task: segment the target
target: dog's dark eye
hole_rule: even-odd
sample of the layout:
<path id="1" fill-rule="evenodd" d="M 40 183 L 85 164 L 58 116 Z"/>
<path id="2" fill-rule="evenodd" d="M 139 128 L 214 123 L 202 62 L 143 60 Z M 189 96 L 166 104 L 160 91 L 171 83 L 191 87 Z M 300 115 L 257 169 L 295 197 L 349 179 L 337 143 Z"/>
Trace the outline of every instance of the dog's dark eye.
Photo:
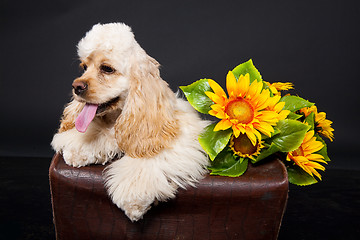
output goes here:
<path id="1" fill-rule="evenodd" d="M 115 72 L 115 69 L 109 66 L 105 65 L 101 65 L 100 68 L 101 71 L 105 73 L 110 74 Z"/>
<path id="2" fill-rule="evenodd" d="M 85 71 L 87 70 L 87 65 L 83 63 L 79 65 L 81 66 L 80 67 Z"/>

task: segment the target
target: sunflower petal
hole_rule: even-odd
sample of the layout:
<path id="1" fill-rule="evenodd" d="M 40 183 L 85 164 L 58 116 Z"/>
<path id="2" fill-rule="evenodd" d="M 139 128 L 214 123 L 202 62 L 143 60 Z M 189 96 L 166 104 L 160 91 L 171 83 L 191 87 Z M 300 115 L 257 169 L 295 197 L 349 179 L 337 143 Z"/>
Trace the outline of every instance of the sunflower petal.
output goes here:
<path id="1" fill-rule="evenodd" d="M 305 147 L 305 150 L 309 152 L 316 152 L 322 149 L 324 146 L 321 142 L 317 141 L 313 141 L 312 143 L 311 141 L 311 145 Z"/>
<path id="2" fill-rule="evenodd" d="M 262 86 L 259 85 L 257 81 L 253 81 L 250 86 L 248 92 L 247 96 L 248 94 L 248 96 L 253 99 L 256 95 L 260 94 L 261 90 L 262 90 Z"/>
<path id="3" fill-rule="evenodd" d="M 321 180 L 322 180 L 321 175 L 315 170 L 313 170 L 314 175 L 320 179 Z"/>
<path id="4" fill-rule="evenodd" d="M 309 161 L 311 162 L 306 163 L 307 166 L 314 169 L 318 169 L 324 171 L 325 169 L 325 167 L 316 162 L 315 162 Z"/>
<path id="5" fill-rule="evenodd" d="M 234 124 L 232 128 L 233 128 L 233 130 L 235 137 L 237 137 L 241 134 L 239 133 L 244 134 L 246 133 L 246 131 L 244 127 L 243 124 Z"/>
<path id="6" fill-rule="evenodd" d="M 320 162 L 326 164 L 328 163 L 325 161 L 323 156 L 319 154 L 309 154 L 311 155 L 307 155 L 306 158 L 312 161 Z"/>
<path id="7" fill-rule="evenodd" d="M 254 127 L 258 130 L 264 134 L 269 137 L 271 137 L 271 133 L 275 131 L 274 130 L 273 127 L 269 124 L 265 122 L 261 122 L 257 124 L 256 123 Z"/>
<path id="8" fill-rule="evenodd" d="M 285 104 L 285 102 L 278 102 L 278 100 L 273 109 L 273 110 L 277 112 L 279 112 L 284 108 Z"/>
<path id="9" fill-rule="evenodd" d="M 261 135 L 260 132 L 255 129 L 252 130 L 253 132 L 256 136 L 260 143 L 261 139 Z"/>
<path id="10" fill-rule="evenodd" d="M 236 138 L 239 137 L 240 133 L 241 133 L 240 129 L 238 129 L 234 124 L 232 127 L 234 135 Z"/>
<path id="11" fill-rule="evenodd" d="M 245 76 L 241 75 L 240 76 L 237 83 L 237 88 L 239 92 L 238 92 L 240 96 L 244 96 L 248 93 L 250 82 L 250 76 L 248 72 Z"/>
<path id="12" fill-rule="evenodd" d="M 230 121 L 225 119 L 224 119 L 219 122 L 217 124 L 214 129 L 214 131 L 225 130 L 231 127 L 232 125 Z"/>
<path id="13" fill-rule="evenodd" d="M 257 145 L 256 144 L 257 139 L 255 135 L 251 130 L 247 129 L 246 130 L 246 134 L 250 140 L 253 146 Z"/>
<path id="14" fill-rule="evenodd" d="M 313 138 L 314 134 L 314 131 L 312 130 L 310 131 L 308 131 L 305 135 L 303 142 L 306 143 L 304 142 L 308 142 Z"/>
<path id="15" fill-rule="evenodd" d="M 227 91 L 229 95 L 229 98 L 233 97 L 237 97 L 237 86 L 236 79 L 232 71 L 229 71 L 226 77 L 226 83 Z"/>
<path id="16" fill-rule="evenodd" d="M 208 79 L 208 82 L 210 86 L 216 95 L 226 97 L 226 94 L 222 87 L 216 82 L 214 80 Z"/>
<path id="17" fill-rule="evenodd" d="M 318 113 L 314 116 L 316 116 L 315 119 L 316 122 L 323 121 L 326 119 L 326 113 L 325 112 L 322 112 Z"/>
<path id="18" fill-rule="evenodd" d="M 258 110 L 261 110 L 266 108 L 267 106 L 268 108 L 269 103 L 268 101 L 270 97 L 270 93 L 268 89 L 261 91 L 261 94 L 259 94 L 257 99 L 255 108 Z"/>
<path id="19" fill-rule="evenodd" d="M 218 111 L 223 111 L 223 107 L 221 105 L 217 104 L 214 104 L 210 106 L 212 110 L 213 109 L 215 111 L 220 112 Z"/>
<path id="20" fill-rule="evenodd" d="M 221 111 L 220 111 L 214 116 L 220 119 L 226 119 L 228 116 L 225 112 Z"/>
<path id="21" fill-rule="evenodd" d="M 214 103 L 218 104 L 223 105 L 225 104 L 225 100 L 224 97 L 218 95 L 212 92 L 206 91 L 205 93 Z"/>
<path id="22" fill-rule="evenodd" d="M 284 82 L 286 83 L 280 82 L 276 82 L 272 84 L 270 84 L 274 87 L 279 91 L 281 91 L 293 89 L 293 85 L 294 86 L 291 82 Z"/>
<path id="23" fill-rule="evenodd" d="M 307 158 L 303 156 L 293 156 L 292 159 L 295 163 L 310 175 L 313 176 L 313 174 L 309 167 L 308 167 L 305 165 L 309 162 Z"/>
<path id="24" fill-rule="evenodd" d="M 216 114 L 219 112 L 212 110 L 211 109 L 208 113 L 209 115 L 216 116 Z"/>
<path id="25" fill-rule="evenodd" d="M 290 110 L 283 110 L 279 112 L 278 117 L 279 120 L 283 120 L 290 114 Z"/>
<path id="26" fill-rule="evenodd" d="M 261 111 L 256 115 L 256 119 L 257 119 L 261 122 L 265 122 L 271 125 L 275 125 L 278 121 L 278 113 L 277 113 L 273 111 Z"/>

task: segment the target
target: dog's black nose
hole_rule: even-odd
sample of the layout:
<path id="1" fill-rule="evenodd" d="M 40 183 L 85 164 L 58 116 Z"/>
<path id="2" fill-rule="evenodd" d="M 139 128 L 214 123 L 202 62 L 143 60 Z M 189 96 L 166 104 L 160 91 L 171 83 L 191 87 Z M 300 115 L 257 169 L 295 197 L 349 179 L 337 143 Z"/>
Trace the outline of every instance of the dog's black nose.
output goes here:
<path id="1" fill-rule="evenodd" d="M 72 85 L 73 88 L 76 95 L 80 95 L 84 93 L 87 90 L 88 86 L 85 82 L 79 81 L 74 81 Z"/>

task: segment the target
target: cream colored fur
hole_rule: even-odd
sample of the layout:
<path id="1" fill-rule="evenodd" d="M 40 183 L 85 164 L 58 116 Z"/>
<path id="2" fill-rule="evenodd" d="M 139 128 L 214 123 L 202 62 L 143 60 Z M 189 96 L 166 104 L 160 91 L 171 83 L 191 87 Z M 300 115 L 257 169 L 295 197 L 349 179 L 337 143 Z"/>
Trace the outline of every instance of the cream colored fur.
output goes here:
<path id="1" fill-rule="evenodd" d="M 78 54 L 82 63 L 87 68 L 83 75 L 73 81 L 86 83 L 88 89 L 82 95 L 74 94 L 73 100 L 65 107 L 59 131 L 54 135 L 52 146 L 56 152 L 62 153 L 65 161 L 68 165 L 79 167 L 91 164 L 104 164 L 108 162 L 113 162 L 104 170 L 105 185 L 112 200 L 133 222 L 141 219 L 151 206 L 154 201 L 165 201 L 175 197 L 178 187 L 185 188 L 189 185 L 193 186 L 207 172 L 208 158 L 204 153 L 198 141 L 198 136 L 208 123 L 200 119 L 198 115 L 187 102 L 175 95 L 161 78 L 158 70 L 159 64 L 152 58 L 138 45 L 129 27 L 121 23 L 102 24 L 96 24 L 78 44 Z M 86 103 L 105 105 L 104 109 L 95 116 L 85 133 L 81 133 L 76 130 L 73 123 Z M 101 69 L 105 64 L 115 71 L 108 73 Z"/>

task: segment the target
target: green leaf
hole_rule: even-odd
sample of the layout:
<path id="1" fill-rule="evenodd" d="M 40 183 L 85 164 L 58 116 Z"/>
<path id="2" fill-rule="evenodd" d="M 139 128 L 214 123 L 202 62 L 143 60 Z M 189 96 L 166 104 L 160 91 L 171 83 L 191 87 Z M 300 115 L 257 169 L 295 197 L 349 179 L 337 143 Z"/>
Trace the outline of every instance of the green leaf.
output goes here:
<path id="1" fill-rule="evenodd" d="M 233 73 L 237 80 L 241 74 L 245 76 L 248 72 L 250 76 L 250 83 L 251 83 L 255 80 L 259 81 L 257 82 L 263 81 L 260 73 L 254 65 L 252 61 L 252 59 L 251 59 L 246 62 L 239 65 L 232 70 Z M 270 92 L 270 96 L 273 96 L 273 94 L 271 90 L 268 85 L 264 83 L 263 85 L 263 89 L 268 89 Z"/>
<path id="2" fill-rule="evenodd" d="M 287 117 L 289 119 L 297 120 L 301 118 L 302 117 L 304 116 L 302 115 L 296 114 L 292 112 L 290 112 Z"/>
<path id="3" fill-rule="evenodd" d="M 213 92 L 208 82 L 208 79 L 201 79 L 187 86 L 181 86 L 180 88 L 184 93 L 187 99 L 192 106 L 198 111 L 204 114 L 208 114 L 208 113 L 211 109 L 211 107 L 209 107 L 215 103 L 209 98 L 207 96 L 205 93 L 207 91 Z"/>
<path id="4" fill-rule="evenodd" d="M 278 127 L 273 127 L 274 131 L 274 132 L 271 133 L 271 137 L 273 137 L 278 134 L 281 133 L 280 129 L 276 128 Z M 266 139 L 265 137 L 264 139 Z"/>
<path id="5" fill-rule="evenodd" d="M 311 127 L 309 130 L 314 130 L 315 126 L 315 114 L 316 113 L 312 112 L 303 120 Z"/>
<path id="6" fill-rule="evenodd" d="M 271 143 L 270 147 L 261 151 L 259 155 L 257 156 L 255 160 L 251 160 L 252 163 L 256 163 L 275 153 L 280 151 L 280 149 L 273 143 Z"/>
<path id="7" fill-rule="evenodd" d="M 262 78 L 259 71 L 256 68 L 253 63 L 251 59 L 250 60 L 235 67 L 232 71 L 237 79 L 238 79 L 240 75 L 244 75 L 245 76 L 248 72 L 250 75 L 250 83 L 257 79 L 257 81 L 262 81 Z"/>
<path id="8" fill-rule="evenodd" d="M 327 162 L 331 161 L 328 155 L 327 150 L 327 145 L 325 141 L 324 141 L 322 137 L 321 137 L 317 134 L 315 134 L 316 139 L 317 141 L 321 141 L 323 143 L 324 147 L 320 150 L 315 154 L 319 154 L 323 156 L 325 161 Z"/>
<path id="9" fill-rule="evenodd" d="M 229 141 L 232 134 L 232 129 L 230 128 L 227 130 L 213 131 L 217 123 L 213 123 L 205 128 L 204 132 L 199 136 L 199 141 L 204 150 L 207 152 L 211 160 L 214 160 L 217 155 L 225 148 Z"/>
<path id="10" fill-rule="evenodd" d="M 283 110 L 289 110 L 292 112 L 296 112 L 296 111 L 306 107 L 310 107 L 315 104 L 313 103 L 312 103 L 300 97 L 288 95 L 283 97 L 280 100 L 280 102 L 285 102 L 285 106 L 284 106 Z"/>
<path id="11" fill-rule="evenodd" d="M 307 125 L 298 121 L 289 119 L 284 119 L 286 120 L 280 120 L 277 125 L 280 131 L 280 133 L 276 135 L 272 138 L 272 143 L 276 145 L 279 149 L 279 151 L 284 152 L 289 152 L 294 150 L 298 148 L 301 144 L 304 138 L 306 133 L 310 127 L 310 126 Z"/>
<path id="12" fill-rule="evenodd" d="M 222 151 L 215 157 L 214 161 L 211 161 L 211 165 L 208 169 L 213 171 L 217 171 L 227 169 L 234 165 L 235 164 L 237 160 L 236 157 L 232 151 L 229 147 L 227 147 Z"/>
<path id="13" fill-rule="evenodd" d="M 272 132 L 270 137 L 262 133 L 259 134 L 261 134 L 261 138 L 262 140 L 266 140 L 271 138 L 280 133 L 280 130 L 275 126 L 273 127 L 274 131 L 275 132 Z"/>
<path id="14" fill-rule="evenodd" d="M 310 185 L 318 182 L 315 178 L 307 173 L 299 167 L 295 165 L 293 166 L 289 166 L 287 167 L 288 177 L 289 182 L 296 185 L 303 186 Z"/>
<path id="15" fill-rule="evenodd" d="M 209 174 L 211 175 L 217 175 L 231 177 L 236 177 L 240 176 L 246 172 L 248 165 L 248 160 L 247 158 L 242 160 L 235 160 L 231 166 L 226 169 L 222 169 L 214 170 Z"/>

